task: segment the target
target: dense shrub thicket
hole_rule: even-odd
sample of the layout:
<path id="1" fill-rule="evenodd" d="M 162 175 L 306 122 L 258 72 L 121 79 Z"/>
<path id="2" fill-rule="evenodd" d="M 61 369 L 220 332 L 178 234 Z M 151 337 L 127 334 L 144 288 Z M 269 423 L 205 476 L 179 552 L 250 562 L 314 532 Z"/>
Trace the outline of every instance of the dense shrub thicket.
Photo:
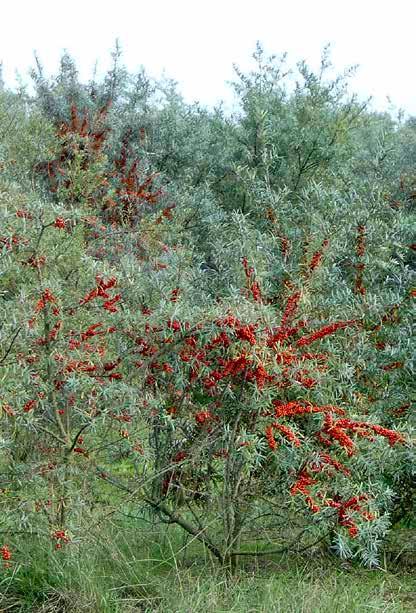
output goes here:
<path id="1" fill-rule="evenodd" d="M 66 550 L 89 541 L 89 526 L 121 510 L 160 524 L 175 524 L 201 544 L 224 566 L 234 569 L 240 557 L 309 547 L 324 542 L 342 557 L 358 556 L 368 565 L 377 565 L 379 547 L 389 529 L 402 521 L 414 522 L 416 494 L 414 436 L 414 308 L 416 161 L 416 122 L 373 112 L 348 92 L 349 70 L 334 79 L 327 50 L 316 74 L 303 62 L 289 72 L 285 58 L 267 57 L 259 45 L 254 53 L 256 68 L 247 75 L 236 69 L 234 114 L 185 103 L 172 82 L 155 82 L 144 73 L 127 74 L 116 48 L 113 67 L 103 80 L 82 84 L 70 56 L 63 55 L 59 75 L 49 80 L 39 64 L 33 74 L 35 93 L 0 91 L 1 405 L 0 437 L 2 555 L 6 573 L 31 562 L 20 555 L 28 533 L 40 541 L 40 547 Z"/>

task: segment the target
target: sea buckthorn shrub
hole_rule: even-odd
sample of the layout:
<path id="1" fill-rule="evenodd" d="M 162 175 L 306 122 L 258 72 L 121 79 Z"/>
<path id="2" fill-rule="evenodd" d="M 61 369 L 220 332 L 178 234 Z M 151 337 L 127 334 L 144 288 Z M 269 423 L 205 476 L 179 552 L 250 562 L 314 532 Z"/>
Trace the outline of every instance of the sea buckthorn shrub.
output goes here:
<path id="1" fill-rule="evenodd" d="M 322 538 L 322 530 L 338 529 L 338 550 L 346 556 L 354 542 L 368 563 L 375 562 L 374 544 L 388 526 L 382 512 L 387 508 L 391 494 L 381 479 L 383 460 L 390 461 L 397 446 L 409 447 L 408 435 L 380 425 L 346 389 L 353 384 L 353 373 L 344 357 L 348 347 L 365 341 L 369 333 L 362 317 L 327 321 L 315 311 L 310 317 L 307 307 L 312 277 L 321 264 L 328 242 L 324 240 L 320 249 L 312 253 L 300 280 L 286 283 L 277 299 L 266 295 L 248 259 L 242 257 L 240 281 L 243 286 L 238 302 L 219 300 L 211 317 L 186 317 L 186 305 L 178 287 L 171 292 L 169 315 L 161 324 L 150 307 L 144 310 L 149 322 L 135 339 L 134 364 L 142 373 L 140 392 L 150 428 L 149 452 L 153 458 L 153 475 L 144 491 L 145 501 L 168 521 L 176 523 L 198 538 L 224 563 L 250 552 L 238 549 L 240 541 L 249 526 L 251 534 L 262 533 L 264 516 L 275 518 L 272 527 L 282 529 L 289 517 L 302 517 L 316 538 Z M 373 452 L 380 459 L 376 469 L 371 471 L 361 459 L 362 454 L 369 460 Z M 365 491 L 364 483 L 371 478 L 371 493 Z"/>
<path id="2" fill-rule="evenodd" d="M 88 526 L 108 513 L 130 511 L 179 527 L 209 550 L 224 566 L 233 568 L 241 556 L 311 547 L 324 541 L 343 557 L 358 555 L 369 566 L 378 563 L 377 550 L 392 521 L 414 517 L 414 426 L 411 331 L 414 304 L 412 215 L 408 193 L 402 207 L 396 196 L 391 174 L 382 174 L 380 168 L 354 173 L 346 158 L 363 144 L 353 133 L 371 119 L 354 99 L 343 100 L 344 79 L 328 85 L 300 65 L 304 83 L 291 95 L 282 90 L 283 72 L 270 67 L 259 48 L 256 53 L 257 73 L 239 76 L 240 115 L 231 117 L 185 105 L 167 85 L 165 103 L 157 102 L 143 74 L 134 86 L 114 56 L 115 65 L 103 84 L 80 85 L 71 59 L 64 57 L 60 76 L 51 84 L 38 74 L 36 105 L 48 118 L 48 143 L 32 166 L 31 189 L 20 189 L 8 171 L 0 185 L 1 211 L 1 419 L 2 525 L 8 537 L 0 549 L 6 568 L 18 559 L 18 535 L 30 532 L 62 552 L 89 537 Z"/>
<path id="3" fill-rule="evenodd" d="M 2 373 L 1 412 L 2 445 L 1 465 L 5 475 L 2 491 L 2 528 L 9 534 L 33 534 L 60 549 L 74 540 L 88 535 L 86 522 L 96 509 L 101 496 L 107 496 L 105 483 L 97 492 L 109 465 L 121 465 L 125 455 L 142 458 L 146 424 L 140 419 L 131 424 L 137 401 L 135 390 L 121 364 L 128 347 L 128 338 L 123 321 L 126 312 L 125 301 L 132 294 L 137 295 L 137 287 L 132 288 L 128 272 L 130 268 L 158 273 L 167 270 L 170 251 L 165 243 L 166 228 L 171 222 L 173 205 L 159 189 L 152 189 L 153 177 L 138 174 L 136 161 L 127 160 L 127 151 L 123 146 L 113 174 L 106 180 L 105 158 L 95 144 L 98 135 L 89 129 L 89 121 L 73 108 L 70 123 L 59 126 L 55 149 L 60 155 L 49 164 L 46 175 L 49 197 L 41 201 L 37 192 L 22 193 L 15 184 L 5 180 L 1 183 L 1 318 L 3 322 L 0 362 Z M 112 188 L 116 199 L 109 216 L 106 195 Z M 115 176 L 117 189 L 109 185 Z M 72 166 L 78 155 L 82 163 Z"/>
<path id="4" fill-rule="evenodd" d="M 81 504 L 93 503 L 87 486 L 89 478 L 78 459 L 87 455 L 86 446 L 91 436 L 98 448 L 102 439 L 103 415 L 118 405 L 116 398 L 123 375 L 118 370 L 118 343 L 115 338 L 121 297 L 117 287 L 117 279 L 107 264 L 87 254 L 91 219 L 81 213 L 28 199 L 24 207 L 18 207 L 12 192 L 10 199 L 2 198 L 2 308 L 3 329 L 1 366 L 4 374 L 1 397 L 2 418 L 2 466 L 8 475 L 4 483 L 2 516 L 6 528 L 38 530 L 43 534 L 69 529 L 71 512 Z M 114 418 L 112 429 L 119 435 L 119 422 Z"/>

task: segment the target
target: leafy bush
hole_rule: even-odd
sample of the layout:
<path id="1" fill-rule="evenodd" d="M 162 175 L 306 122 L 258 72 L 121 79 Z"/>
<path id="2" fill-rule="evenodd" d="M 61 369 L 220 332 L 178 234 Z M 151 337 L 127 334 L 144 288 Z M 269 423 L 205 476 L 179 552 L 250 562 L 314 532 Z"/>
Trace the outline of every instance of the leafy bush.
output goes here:
<path id="1" fill-rule="evenodd" d="M 1 248 L 2 386 L 1 399 L 2 531 L 11 535 L 1 550 L 5 564 L 13 566 L 20 533 L 32 533 L 61 551 L 88 538 L 88 527 L 102 510 L 136 512 L 152 521 L 177 525 L 232 570 L 239 558 L 290 550 L 302 551 L 326 540 L 342 558 L 357 555 L 368 565 L 377 565 L 378 548 L 392 522 L 414 519 L 414 435 L 411 327 L 415 292 L 411 160 L 401 153 L 412 134 L 412 124 L 401 125 L 367 112 L 346 90 L 346 75 L 328 81 L 329 59 L 325 53 L 317 76 L 302 63 L 298 67 L 302 80 L 291 91 L 283 64 L 256 49 L 257 70 L 247 76 L 237 70 L 240 111 L 231 117 L 184 103 L 170 83 L 153 84 L 144 74 L 127 75 L 116 49 L 113 68 L 102 83 L 80 84 L 74 62 L 65 54 L 59 76 L 48 81 L 38 66 L 35 99 L 7 92 L 1 94 Z M 18 130 L 10 130 L 9 98 L 22 118 Z"/>

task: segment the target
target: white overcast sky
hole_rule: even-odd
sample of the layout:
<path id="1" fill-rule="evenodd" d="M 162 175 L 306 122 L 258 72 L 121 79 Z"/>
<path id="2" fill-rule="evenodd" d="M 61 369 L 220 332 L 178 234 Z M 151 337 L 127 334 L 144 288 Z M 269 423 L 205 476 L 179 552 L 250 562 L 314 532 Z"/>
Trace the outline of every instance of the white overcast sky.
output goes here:
<path id="1" fill-rule="evenodd" d="M 47 72 L 52 74 L 57 70 L 60 54 L 64 48 L 77 60 L 82 78 L 89 79 L 96 59 L 101 69 L 106 69 L 116 36 L 121 41 L 126 65 L 133 72 L 143 65 L 152 76 L 160 76 L 162 71 L 179 82 L 180 88 L 186 99 L 211 104 L 229 95 L 226 81 L 231 79 L 233 61 L 245 69 L 250 66 L 250 57 L 257 40 L 261 41 L 267 52 L 280 54 L 287 51 L 291 65 L 303 57 L 312 66 L 317 66 L 322 49 L 329 42 L 332 47 L 332 60 L 338 71 L 353 63 L 361 65 L 352 87 L 361 97 L 374 96 L 374 107 L 381 110 L 389 108 L 388 95 L 396 109 L 402 108 L 416 115 L 415 67 L 416 53 L 416 0 L 110 0 L 12 0 L 1 6 L 0 41 L 0 59 L 7 85 L 14 85 L 16 70 L 25 78 L 36 50 Z"/>

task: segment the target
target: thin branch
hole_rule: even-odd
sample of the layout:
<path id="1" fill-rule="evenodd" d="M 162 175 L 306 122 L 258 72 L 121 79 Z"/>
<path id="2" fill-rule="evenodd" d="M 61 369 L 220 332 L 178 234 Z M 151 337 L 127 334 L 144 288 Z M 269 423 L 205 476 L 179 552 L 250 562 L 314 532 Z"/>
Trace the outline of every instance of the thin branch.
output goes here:
<path id="1" fill-rule="evenodd" d="M 9 346 L 4 355 L 1 359 L 0 362 L 0 364 L 3 364 L 7 358 L 11 351 L 16 340 L 22 329 L 22 326 L 20 326 L 15 333 L 9 345 Z"/>
<path id="2" fill-rule="evenodd" d="M 143 499 L 153 508 L 160 511 L 168 517 L 171 522 L 176 524 L 183 528 L 187 532 L 192 535 L 198 540 L 218 559 L 221 564 L 223 564 L 224 560 L 220 551 L 208 538 L 203 535 L 201 530 L 199 530 L 182 517 L 183 516 L 178 515 L 172 511 L 162 502 L 155 501 L 149 498 Z"/>
<path id="3" fill-rule="evenodd" d="M 81 428 L 76 435 L 70 448 L 68 451 L 68 454 L 72 452 L 73 450 L 74 449 L 79 437 L 81 434 L 90 424 L 85 424 L 85 425 L 81 427 Z"/>

